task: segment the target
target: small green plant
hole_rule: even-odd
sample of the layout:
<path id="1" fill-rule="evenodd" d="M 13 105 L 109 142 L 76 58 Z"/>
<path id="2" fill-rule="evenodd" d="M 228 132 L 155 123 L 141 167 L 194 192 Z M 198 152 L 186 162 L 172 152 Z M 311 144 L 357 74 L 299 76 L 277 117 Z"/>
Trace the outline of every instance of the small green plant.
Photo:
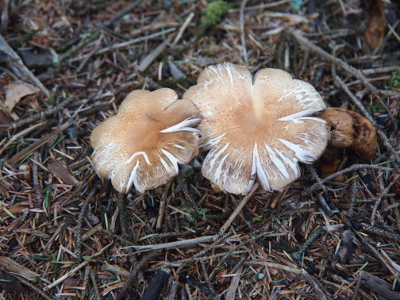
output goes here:
<path id="1" fill-rule="evenodd" d="M 214 1 L 207 5 L 205 14 L 205 18 L 202 20 L 203 25 L 209 24 L 213 26 L 217 25 L 221 20 L 222 16 L 226 14 L 227 13 L 229 8 L 229 4 L 227 2 L 223 1 Z"/>
<path id="2" fill-rule="evenodd" d="M 395 71 L 390 75 L 388 83 L 388 89 L 393 90 L 400 90 L 400 69 L 399 69 Z"/>
<path id="3" fill-rule="evenodd" d="M 198 209 L 195 210 L 187 209 L 182 210 L 189 214 L 187 215 L 186 216 L 186 217 L 189 222 L 193 222 L 196 220 L 205 220 L 207 219 L 206 215 L 208 211 L 208 209 L 202 208 Z"/>

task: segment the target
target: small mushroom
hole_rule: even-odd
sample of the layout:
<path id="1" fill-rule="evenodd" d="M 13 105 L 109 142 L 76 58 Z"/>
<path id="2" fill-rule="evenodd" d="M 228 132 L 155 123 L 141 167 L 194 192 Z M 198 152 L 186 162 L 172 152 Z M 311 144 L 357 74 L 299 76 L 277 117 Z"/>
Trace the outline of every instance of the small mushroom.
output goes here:
<path id="1" fill-rule="evenodd" d="M 91 142 L 94 149 L 93 160 L 96 169 L 100 176 L 110 179 L 117 192 L 128 193 L 133 184 L 140 193 L 155 188 L 167 182 L 179 173 L 178 164 L 187 164 L 198 152 L 198 147 L 200 139 L 200 131 L 192 127 L 199 123 L 201 119 L 197 110 L 191 102 L 186 100 L 179 100 L 177 95 L 172 89 L 160 89 L 153 92 L 141 90 L 131 92 L 121 104 L 117 115 L 109 118 L 92 131 Z"/>
<path id="2" fill-rule="evenodd" d="M 326 177 L 338 171 L 344 155 L 344 149 L 349 149 L 355 152 L 360 159 L 367 161 L 371 160 L 376 153 L 378 148 L 376 131 L 372 123 L 357 113 L 356 112 L 340 108 L 327 108 L 319 117 L 327 121 L 330 127 L 331 135 L 328 142 L 328 146 L 318 163 L 318 169 L 321 177 Z"/>
<path id="3" fill-rule="evenodd" d="M 311 85 L 303 81 L 293 79 L 291 75 L 278 69 L 262 69 L 253 78 L 247 68 L 230 63 L 207 67 L 198 77 L 198 84 L 188 89 L 182 98 L 192 101 L 200 112 L 202 119 L 198 127 L 202 132 L 200 151 L 210 150 L 203 163 L 202 174 L 211 181 L 214 187 L 236 194 L 247 194 L 251 189 L 256 179 L 266 191 L 279 190 L 299 177 L 301 173 L 297 162 L 311 163 L 318 159 L 327 145 L 329 133 L 326 121 L 313 116 L 322 112 L 325 106 L 319 94 Z"/>

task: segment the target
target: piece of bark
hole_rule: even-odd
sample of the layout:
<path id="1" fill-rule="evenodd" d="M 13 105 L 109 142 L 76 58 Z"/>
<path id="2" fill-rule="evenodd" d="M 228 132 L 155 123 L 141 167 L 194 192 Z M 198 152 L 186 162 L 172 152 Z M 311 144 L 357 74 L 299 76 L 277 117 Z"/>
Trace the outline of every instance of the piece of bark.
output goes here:
<path id="1" fill-rule="evenodd" d="M 381 279 L 376 276 L 364 271 L 360 271 L 360 276 L 361 284 L 365 287 L 382 296 L 387 299 L 394 300 L 400 300 L 400 293 L 394 292 L 392 289 L 392 285 L 387 282 Z"/>
<path id="2" fill-rule="evenodd" d="M 32 69 L 41 69 L 52 66 L 56 65 L 59 63 L 57 54 L 56 53 L 53 49 L 30 48 L 25 50 L 19 51 L 19 52 L 23 61 L 27 68 Z"/>
<path id="3" fill-rule="evenodd" d="M 154 300 L 158 299 L 158 296 L 161 289 L 168 279 L 169 275 L 170 275 L 171 271 L 170 269 L 160 269 L 162 270 L 158 270 L 154 277 L 151 281 L 148 288 L 146 290 L 141 298 L 141 300 Z"/>
<path id="4" fill-rule="evenodd" d="M 0 53 L 6 54 L 7 58 L 6 62 L 8 67 L 12 70 L 15 75 L 21 79 L 25 77 L 29 78 L 49 99 L 51 95 L 47 88 L 43 85 L 23 63 L 20 57 L 15 52 L 8 44 L 4 38 L 0 34 Z"/>
<path id="5" fill-rule="evenodd" d="M 10 258 L 4 256 L 0 256 L 0 265 L 4 267 L 10 272 L 14 273 L 30 281 L 35 281 L 42 277 L 39 276 L 39 275 L 25 267 L 19 264 Z"/>
<path id="6" fill-rule="evenodd" d="M 235 299 L 236 291 L 238 287 L 240 280 L 241 276 L 239 275 L 235 276 L 234 276 L 229 287 L 225 296 L 225 300 L 233 300 Z M 240 274 L 241 274 L 243 270 L 243 266 L 239 266 L 235 273 Z"/>

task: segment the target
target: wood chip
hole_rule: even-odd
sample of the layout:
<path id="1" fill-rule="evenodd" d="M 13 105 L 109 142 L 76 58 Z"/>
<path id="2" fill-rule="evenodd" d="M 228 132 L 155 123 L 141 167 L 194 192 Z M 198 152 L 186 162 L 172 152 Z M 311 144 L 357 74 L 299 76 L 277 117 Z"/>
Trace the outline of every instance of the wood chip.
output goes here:
<path id="1" fill-rule="evenodd" d="M 25 278 L 30 281 L 37 281 L 40 277 L 38 274 L 19 264 L 10 258 L 4 256 L 0 256 L 0 265 L 4 267 L 10 272 L 14 273 Z"/>
<path id="2" fill-rule="evenodd" d="M 74 186 L 79 182 L 74 175 L 70 172 L 68 168 L 65 164 L 58 160 L 51 160 L 47 165 L 47 167 L 53 174 L 59 178 L 65 183 Z"/>

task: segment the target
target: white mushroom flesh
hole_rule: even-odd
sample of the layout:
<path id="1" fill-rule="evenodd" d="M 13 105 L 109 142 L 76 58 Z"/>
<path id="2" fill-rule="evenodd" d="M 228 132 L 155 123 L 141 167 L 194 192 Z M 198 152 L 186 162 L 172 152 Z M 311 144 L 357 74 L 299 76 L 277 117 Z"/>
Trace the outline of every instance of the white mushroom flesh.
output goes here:
<path id="1" fill-rule="evenodd" d="M 303 81 L 292 79 L 291 75 L 283 71 L 275 69 L 265 69 L 258 72 L 253 81 L 250 73 L 246 68 L 229 63 L 208 67 L 200 74 L 197 85 L 192 87 L 184 94 L 183 98 L 192 101 L 199 110 L 203 118 L 198 127 L 202 131 L 201 150 L 210 150 L 203 163 L 202 172 L 205 177 L 211 180 L 213 184 L 225 191 L 237 194 L 247 194 L 257 179 L 264 189 L 268 191 L 281 189 L 300 176 L 298 162 L 311 163 L 321 155 L 327 144 L 329 132 L 325 121 L 313 116 L 324 111 L 325 106 L 318 92 L 309 84 Z"/>

